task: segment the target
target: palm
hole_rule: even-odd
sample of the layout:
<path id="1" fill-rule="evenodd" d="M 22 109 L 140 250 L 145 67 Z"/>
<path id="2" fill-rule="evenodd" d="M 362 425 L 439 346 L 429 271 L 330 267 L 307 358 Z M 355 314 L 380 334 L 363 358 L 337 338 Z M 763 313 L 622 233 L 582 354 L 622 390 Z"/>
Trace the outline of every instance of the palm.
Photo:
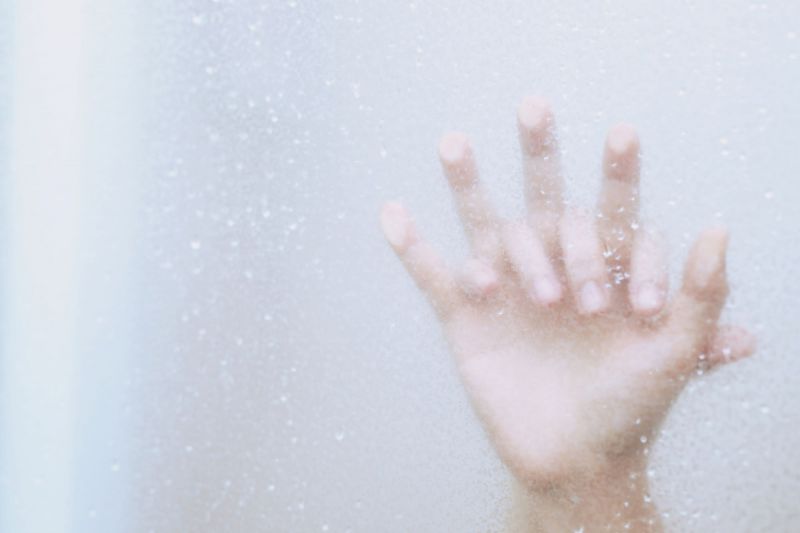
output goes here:
<path id="1" fill-rule="evenodd" d="M 537 312 L 528 301 L 508 293 L 505 305 L 469 305 L 455 312 L 446 326 L 447 336 L 454 349 L 463 381 L 474 405 L 491 435 L 503 459 L 516 471 L 549 477 L 569 474 L 571 469 L 583 468 L 603 456 L 621 452 L 647 439 L 676 388 L 680 380 L 668 381 L 653 378 L 664 376 L 669 369 L 661 366 L 677 348 L 668 336 L 640 325 L 637 321 L 620 316 L 589 320 L 571 313 L 554 313 L 550 316 Z M 659 356 L 643 360 L 642 353 Z"/>
<path id="2" fill-rule="evenodd" d="M 609 133 L 604 160 L 605 179 L 597 214 L 565 208 L 550 109 L 541 99 L 527 99 L 520 108 L 519 122 L 529 214 L 525 221 L 505 222 L 494 214 L 479 185 L 471 150 L 463 134 L 447 135 L 440 146 L 440 156 L 474 252 L 460 274 L 454 274 L 418 235 L 406 211 L 398 204 L 387 204 L 381 215 L 386 236 L 437 310 L 469 396 L 502 459 L 519 478 L 529 483 L 548 482 L 558 477 L 604 468 L 611 462 L 626 459 L 647 443 L 688 376 L 697 366 L 699 356 L 709 365 L 749 354 L 753 341 L 740 329 L 716 327 L 727 291 L 724 268 L 726 234 L 720 230 L 707 230 L 695 245 L 688 260 L 681 291 L 668 303 L 662 242 L 640 228 L 637 218 L 639 159 L 638 138 L 629 126 L 618 126 Z"/>

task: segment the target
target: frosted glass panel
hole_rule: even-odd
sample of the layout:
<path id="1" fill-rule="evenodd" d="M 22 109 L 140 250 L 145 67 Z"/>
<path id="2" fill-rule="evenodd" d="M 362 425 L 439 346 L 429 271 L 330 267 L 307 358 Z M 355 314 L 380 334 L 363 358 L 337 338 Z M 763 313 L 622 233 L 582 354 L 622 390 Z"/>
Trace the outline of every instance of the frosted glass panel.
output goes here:
<path id="1" fill-rule="evenodd" d="M 793 531 L 800 474 L 794 307 L 800 292 L 792 272 L 800 256 L 794 240 L 800 156 L 793 139 L 800 128 L 800 7 L 792 3 L 611 2 L 589 8 L 579 2 L 260 2 L 256 1 L 66 2 L 64 25 L 46 18 L 50 1 L 0 3 L 0 161 L 5 167 L 3 249 L 3 418 L 0 517 L 14 531 L 504 531 L 515 505 L 513 479 L 472 409 L 433 309 L 410 279 L 380 231 L 379 211 L 386 200 L 402 201 L 424 236 L 456 270 L 471 254 L 436 153 L 440 136 L 455 129 L 469 136 L 486 193 L 503 217 L 522 217 L 525 211 L 516 112 L 524 96 L 547 97 L 554 113 L 567 196 L 572 205 L 594 206 L 601 189 L 603 145 L 608 128 L 620 122 L 635 124 L 642 145 L 641 224 L 661 228 L 669 245 L 670 282 L 676 292 L 691 244 L 704 226 L 723 225 L 729 229 L 728 273 L 731 293 L 721 321 L 746 326 L 759 340 L 755 356 L 691 378 L 647 449 L 648 499 L 668 531 Z M 74 166 L 31 165 L 39 142 L 57 143 Z M 54 115 L 41 115 L 24 89 L 35 85 L 53 104 Z M 19 44 L 39 43 L 54 56 L 25 52 Z M 64 33 L 37 34 L 36 19 Z"/>

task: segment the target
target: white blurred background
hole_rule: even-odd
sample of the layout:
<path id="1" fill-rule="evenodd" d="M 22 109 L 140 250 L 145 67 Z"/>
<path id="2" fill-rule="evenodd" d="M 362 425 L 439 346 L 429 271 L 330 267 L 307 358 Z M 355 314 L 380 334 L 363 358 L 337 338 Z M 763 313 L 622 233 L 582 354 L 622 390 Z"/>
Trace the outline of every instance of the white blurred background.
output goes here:
<path id="1" fill-rule="evenodd" d="M 721 222 L 732 228 L 730 266 L 733 295 L 726 319 L 753 327 L 761 341 L 756 357 L 695 380 L 675 407 L 653 452 L 652 487 L 666 522 L 674 531 L 796 531 L 800 493 L 800 400 L 797 396 L 798 223 L 800 151 L 800 6 L 794 2 L 463 2 L 187 0 L 0 0 L 0 230 L 2 287 L 0 381 L 0 531 L 81 531 L 389 532 L 495 530 L 508 504 L 508 479 L 468 407 L 432 314 L 382 239 L 375 220 L 382 201 L 401 198 L 415 214 L 421 229 L 456 263 L 466 250 L 434 152 L 439 135 L 452 128 L 472 137 L 483 176 L 495 202 L 511 216 L 522 208 L 514 109 L 525 94 L 543 94 L 554 103 L 571 198 L 589 204 L 598 190 L 602 141 L 609 125 L 624 120 L 638 125 L 644 148 L 643 200 L 646 219 L 667 231 L 676 274 L 689 242 L 703 225 Z"/>

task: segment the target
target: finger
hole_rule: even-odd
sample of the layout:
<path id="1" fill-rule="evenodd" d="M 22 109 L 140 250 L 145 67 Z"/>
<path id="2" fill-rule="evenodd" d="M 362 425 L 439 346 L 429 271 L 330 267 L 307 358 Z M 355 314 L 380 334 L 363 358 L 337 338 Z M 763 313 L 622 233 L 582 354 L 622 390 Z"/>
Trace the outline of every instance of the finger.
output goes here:
<path id="1" fill-rule="evenodd" d="M 462 288 L 467 296 L 477 299 L 483 299 L 488 297 L 495 292 L 499 285 L 499 277 L 496 271 L 483 261 L 475 258 L 470 258 L 465 264 L 459 279 Z"/>
<path id="2" fill-rule="evenodd" d="M 709 368 L 722 364 L 733 362 L 752 355 L 756 349 L 756 339 L 754 335 L 744 328 L 737 326 L 721 326 L 717 330 L 709 345 L 707 356 L 707 361 Z"/>
<path id="3" fill-rule="evenodd" d="M 556 241 L 558 222 L 563 211 L 563 180 L 560 167 L 558 146 L 555 136 L 554 117 L 549 103 L 543 97 L 531 96 L 524 99 L 517 112 L 519 137 L 522 154 L 525 196 L 531 224 L 548 246 Z"/>
<path id="4" fill-rule="evenodd" d="M 668 289 L 668 283 L 666 249 L 665 241 L 661 235 L 641 228 L 635 234 L 630 267 L 630 277 L 628 285 L 628 294 L 631 307 L 636 313 L 646 316 L 654 314 L 661 310 L 665 302 Z"/>
<path id="5" fill-rule="evenodd" d="M 527 224 L 519 222 L 514 222 L 506 225 L 502 234 L 503 242 L 510 264 L 518 276 L 529 296 L 535 301 L 544 306 L 549 306 L 559 301 L 562 296 L 562 288 L 555 271 L 549 259 L 542 242 Z"/>
<path id="6" fill-rule="evenodd" d="M 611 128 L 606 139 L 603 164 L 604 178 L 599 203 L 600 222 L 599 220 L 600 233 L 607 251 L 613 262 L 627 267 L 631 250 L 633 237 L 637 223 L 639 195 L 640 161 L 640 142 L 635 130 L 630 124 L 619 124 Z"/>
<path id="7" fill-rule="evenodd" d="M 725 257 L 728 240 L 727 230 L 721 228 L 713 228 L 704 231 L 695 242 L 689 254 L 684 271 L 682 286 L 671 305 L 669 322 L 676 332 L 684 335 L 691 344 L 692 350 L 701 348 L 709 339 L 716 326 L 728 292 L 725 267 Z"/>
<path id="8" fill-rule="evenodd" d="M 564 265 L 569 283 L 579 311 L 584 314 L 591 314 L 605 310 L 609 304 L 609 294 L 606 286 L 607 278 L 606 268 L 594 222 L 594 217 L 587 212 L 571 209 L 566 212 L 562 218 L 559 229 Z"/>
<path id="9" fill-rule="evenodd" d="M 476 256 L 491 255 L 492 251 L 494 230 L 496 219 L 493 210 L 479 182 L 473 152 L 467 137 L 461 133 L 447 133 L 441 140 L 439 146 L 439 155 L 443 170 L 451 187 L 457 209 Z"/>
<path id="10" fill-rule="evenodd" d="M 403 263 L 407 270 L 418 286 L 428 297 L 435 309 L 440 312 L 446 312 L 457 302 L 458 290 L 452 274 L 436 251 L 428 244 L 420 239 L 411 218 L 403 206 L 396 202 L 389 202 L 383 206 L 380 216 L 381 227 L 387 240 Z"/>

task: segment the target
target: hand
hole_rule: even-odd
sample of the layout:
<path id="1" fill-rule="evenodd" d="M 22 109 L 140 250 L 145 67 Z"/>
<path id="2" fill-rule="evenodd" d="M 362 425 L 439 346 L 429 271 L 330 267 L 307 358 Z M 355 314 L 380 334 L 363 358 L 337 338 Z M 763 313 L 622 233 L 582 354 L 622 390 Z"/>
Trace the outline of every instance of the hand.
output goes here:
<path id="1" fill-rule="evenodd" d="M 689 253 L 680 290 L 669 301 L 663 240 L 640 225 L 637 216 L 641 144 L 632 126 L 619 124 L 608 132 L 603 162 L 604 182 L 596 211 L 565 206 L 552 111 L 544 99 L 532 97 L 521 103 L 518 118 L 528 212 L 526 220 L 506 221 L 494 212 L 479 183 L 471 146 L 464 134 L 450 133 L 440 141 L 439 155 L 470 243 L 472 257 L 455 273 L 419 235 L 407 211 L 398 203 L 386 203 L 380 215 L 385 236 L 437 312 L 468 394 L 499 455 L 516 478 L 532 492 L 588 497 L 586 492 L 643 476 L 646 453 L 667 410 L 694 371 L 745 357 L 753 351 L 754 338 L 743 329 L 717 325 L 727 294 L 725 259 L 728 235 L 721 227 L 704 230 Z"/>

